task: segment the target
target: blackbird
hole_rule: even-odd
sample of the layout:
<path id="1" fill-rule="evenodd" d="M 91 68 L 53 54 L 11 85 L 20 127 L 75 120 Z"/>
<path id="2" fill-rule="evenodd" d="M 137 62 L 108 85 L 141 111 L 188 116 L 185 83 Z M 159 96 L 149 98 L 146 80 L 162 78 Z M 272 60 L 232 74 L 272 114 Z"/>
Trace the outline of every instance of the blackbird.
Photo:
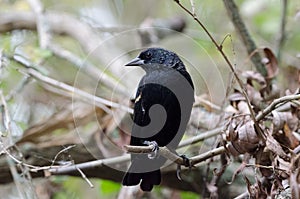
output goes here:
<path id="1" fill-rule="evenodd" d="M 126 186 L 138 185 L 140 182 L 140 188 L 144 191 L 151 191 L 154 185 L 159 185 L 161 181 L 161 174 L 160 169 L 166 161 L 165 157 L 157 155 L 156 150 L 160 147 L 166 146 L 170 150 L 176 153 L 175 151 L 185 131 L 191 112 L 192 107 L 194 100 L 194 86 L 192 80 L 183 63 L 175 53 L 162 48 L 150 48 L 141 52 L 137 57 L 124 66 L 140 66 L 146 72 L 139 83 L 134 104 L 133 125 L 131 135 L 130 145 L 141 146 L 154 145 L 155 151 L 150 154 L 131 154 L 131 164 L 121 183 Z"/>

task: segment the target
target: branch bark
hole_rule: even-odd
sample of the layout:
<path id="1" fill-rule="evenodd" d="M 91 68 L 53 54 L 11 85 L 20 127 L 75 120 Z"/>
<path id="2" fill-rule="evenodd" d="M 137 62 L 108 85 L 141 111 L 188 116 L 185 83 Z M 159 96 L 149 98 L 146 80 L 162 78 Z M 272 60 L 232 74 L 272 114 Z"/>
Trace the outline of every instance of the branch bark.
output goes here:
<path id="1" fill-rule="evenodd" d="M 189 158 L 191 166 L 193 166 L 212 157 L 219 155 L 225 152 L 227 152 L 226 151 L 225 147 L 221 146 L 221 147 L 216 148 L 199 155 Z M 158 151 L 160 155 L 161 155 L 174 162 L 177 164 L 181 165 L 186 166 L 184 161 L 181 157 L 176 154 L 172 153 L 167 147 L 160 147 Z M 153 146 L 135 146 L 127 145 L 123 147 L 129 152 L 134 153 L 149 153 L 153 151 Z"/>

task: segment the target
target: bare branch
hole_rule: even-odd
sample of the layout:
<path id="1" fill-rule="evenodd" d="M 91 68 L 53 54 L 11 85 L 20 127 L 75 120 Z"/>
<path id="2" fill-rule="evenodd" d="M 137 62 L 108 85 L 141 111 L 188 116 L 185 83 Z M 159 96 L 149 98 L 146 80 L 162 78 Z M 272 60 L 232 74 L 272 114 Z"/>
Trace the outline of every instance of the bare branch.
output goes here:
<path id="1" fill-rule="evenodd" d="M 189 158 L 190 162 L 191 165 L 194 166 L 197 164 L 210 158 L 221 154 L 225 152 L 226 151 L 225 147 L 221 146 L 221 147 L 216 148 L 202 154 Z M 185 165 L 185 161 L 181 157 L 176 154 L 172 153 L 167 147 L 160 147 L 158 151 L 160 152 L 158 153 L 170 160 L 180 165 Z M 153 151 L 153 147 L 155 146 L 137 146 L 125 145 L 124 147 L 128 152 L 135 153 L 149 153 Z"/>
<path id="2" fill-rule="evenodd" d="M 268 106 L 261 112 L 256 116 L 256 120 L 259 122 L 261 120 L 270 113 L 274 110 L 280 106 L 281 106 L 288 102 L 295 100 L 299 100 L 300 98 L 300 94 L 295 94 L 297 95 L 290 95 L 286 96 L 276 99 Z"/>
<path id="3" fill-rule="evenodd" d="M 53 166 L 57 159 L 59 155 L 63 153 L 76 146 L 77 145 L 71 145 L 63 149 L 57 153 L 52 161 L 52 165 L 50 166 Z"/>
<path id="4" fill-rule="evenodd" d="M 3 107 L 4 117 L 2 118 L 3 124 L 4 129 L 5 133 L 6 134 L 11 131 L 11 122 L 9 113 L 6 101 L 4 96 L 2 90 L 0 90 L 0 94 L 1 104 Z M 4 136 L 4 132 L 1 132 L 1 137 Z M 10 144 L 12 144 L 11 142 Z"/>
<path id="5" fill-rule="evenodd" d="M 1 105 L 3 106 L 4 116 L 4 125 L 6 133 L 7 134 L 3 136 L 2 131 L 0 136 L 8 138 L 6 143 L 4 143 L 1 138 L 0 141 L 0 154 L 4 153 L 6 157 L 6 161 L 9 166 L 10 172 L 16 185 L 20 197 L 24 196 L 25 195 L 29 195 L 30 198 L 36 199 L 37 197 L 33 187 L 33 185 L 30 180 L 31 176 L 28 170 L 24 168 L 20 167 L 22 172 L 20 175 L 18 172 L 17 166 L 16 164 L 15 157 L 11 155 L 7 149 L 14 144 L 12 138 L 11 118 L 10 117 L 8 107 L 4 96 L 1 90 L 0 91 L 0 95 Z"/>
<path id="6" fill-rule="evenodd" d="M 78 172 L 80 173 L 82 177 L 88 184 L 92 189 L 94 186 L 91 182 L 86 176 L 83 171 L 79 168 L 77 167 Z"/>
<path id="7" fill-rule="evenodd" d="M 214 136 L 219 135 L 224 132 L 224 127 L 220 127 L 218 128 L 204 132 L 203 132 L 200 134 L 191 138 L 181 141 L 178 147 L 179 148 L 180 148 L 193 144 L 197 143 L 206 139 Z"/>
<path id="8" fill-rule="evenodd" d="M 246 90 L 233 65 L 230 61 L 227 56 L 223 50 L 222 46 L 220 46 L 208 30 L 204 25 L 197 17 L 197 16 L 190 11 L 184 6 L 181 4 L 179 0 L 174 0 L 184 11 L 194 18 L 194 19 L 200 26 L 205 32 L 209 37 L 213 43 L 217 48 L 228 65 L 230 69 L 234 75 L 241 89 L 241 91 L 246 100 L 247 105 L 251 115 L 251 117 L 258 132 L 259 137 L 261 137 L 261 139 L 265 139 L 267 137 L 266 136 L 263 131 L 261 131 L 260 127 L 256 120 L 255 119 L 255 115 L 251 105 L 250 100 L 247 94 Z"/>
<path id="9" fill-rule="evenodd" d="M 122 85 L 118 84 L 116 80 L 107 75 L 92 64 L 87 60 L 84 60 L 80 58 L 71 52 L 59 46 L 52 43 L 47 47 L 55 54 L 55 55 L 64 59 L 65 59 L 70 62 L 76 67 L 84 72 L 92 78 L 101 83 L 107 87 L 120 93 L 124 95 L 124 96 L 128 96 L 127 91 Z"/>
<path id="10" fill-rule="evenodd" d="M 111 113 L 111 112 L 112 111 L 105 106 L 109 106 L 115 108 L 119 108 L 130 113 L 134 111 L 130 108 L 119 104 L 94 95 L 88 93 L 84 91 L 74 87 L 46 76 L 37 71 L 33 69 L 34 65 L 24 58 L 19 56 L 14 56 L 11 58 L 14 62 L 15 61 L 23 66 L 28 69 L 25 72 L 25 73 L 41 81 L 42 82 L 61 89 L 65 91 L 72 92 L 73 96 L 86 102 L 91 104 L 92 103 L 106 111 L 106 112 Z"/>
<path id="11" fill-rule="evenodd" d="M 124 155 L 111 158 L 102 159 L 88 162 L 78 164 L 69 166 L 60 166 L 49 168 L 48 172 L 49 172 L 52 174 L 63 174 L 78 170 L 78 169 L 82 169 L 83 170 L 89 168 L 89 169 L 105 165 L 110 166 L 108 165 L 113 165 L 129 161 L 130 159 L 130 155 L 128 154 Z"/>
<path id="12" fill-rule="evenodd" d="M 67 35 L 71 37 L 80 44 L 85 53 L 97 60 L 100 66 L 106 67 L 109 63 L 109 68 L 105 68 L 108 70 L 116 77 L 118 78 L 124 75 L 124 69 L 126 68 L 122 67 L 127 60 L 127 58 L 124 53 L 124 52 L 114 46 L 109 46 L 111 50 L 107 51 L 107 46 L 105 46 L 101 37 L 89 26 L 81 21 L 77 19 L 73 16 L 65 13 L 56 12 L 52 12 L 48 11 L 50 12 L 45 13 L 51 32 L 55 34 L 62 34 Z M 0 32 L 4 32 L 11 31 L 17 29 L 27 29 L 36 30 L 36 21 L 34 13 L 28 12 L 17 11 L 15 12 L 11 11 L 6 13 L 0 13 Z M 124 84 L 128 83 L 125 80 Z M 114 62 L 110 61 L 114 60 Z M 129 94 L 125 95 L 128 96 Z"/>
<path id="13" fill-rule="evenodd" d="M 241 194 L 234 198 L 235 199 L 244 199 L 249 197 L 249 193 L 247 192 L 245 192 Z"/>
<path id="14" fill-rule="evenodd" d="M 47 48 L 50 41 L 50 34 L 49 23 L 48 25 L 47 19 L 44 14 L 44 9 L 42 3 L 38 0 L 27 0 L 27 1 L 30 5 L 31 9 L 34 11 L 37 23 L 37 30 L 39 38 L 39 43 L 41 48 L 45 49 Z"/>
<path id="15" fill-rule="evenodd" d="M 98 167 L 104 165 L 113 165 L 129 161 L 131 156 L 127 153 L 126 155 L 110 158 L 99 160 L 73 165 L 62 166 L 56 167 L 58 166 L 49 167 L 44 169 L 49 169 L 50 174 L 57 174 L 68 173 L 74 171 L 78 168 L 80 169 L 84 169 Z M 202 133 L 201 136 L 197 136 L 186 140 L 180 143 L 178 148 L 184 147 L 188 145 L 193 144 L 210 137 L 220 134 L 223 129 L 223 127 Z M 206 160 L 206 159 L 225 152 L 225 150 L 221 147 L 191 158 L 191 161 L 195 164 L 202 161 Z M 165 146 L 159 149 L 161 154 L 174 162 L 178 164 L 184 164 L 184 163 L 181 157 L 169 151 Z M 150 153 L 152 150 L 152 146 L 136 146 L 124 145 L 124 149 L 132 153 Z"/>

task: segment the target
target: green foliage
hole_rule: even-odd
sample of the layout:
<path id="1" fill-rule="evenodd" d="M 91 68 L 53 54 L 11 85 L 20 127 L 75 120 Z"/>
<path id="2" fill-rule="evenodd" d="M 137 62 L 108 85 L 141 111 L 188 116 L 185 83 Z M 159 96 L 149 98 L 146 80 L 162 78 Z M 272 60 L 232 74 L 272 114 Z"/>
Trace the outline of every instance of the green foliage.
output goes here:
<path id="1" fill-rule="evenodd" d="M 96 180 L 90 179 L 95 188 L 90 188 L 84 179 L 77 177 L 65 177 L 59 176 L 61 177 L 54 177 L 53 180 L 56 183 L 61 185 L 62 186 L 61 190 L 55 193 L 54 198 L 55 199 L 70 199 L 68 198 L 77 199 L 83 199 L 87 197 L 85 196 L 89 196 L 89 198 L 98 198 L 105 199 L 116 198 L 119 192 L 121 185 L 118 183 L 113 182 L 108 180 Z"/>
<path id="2" fill-rule="evenodd" d="M 54 199 L 65 199 L 69 198 L 76 199 L 83 198 L 82 191 L 80 188 L 83 181 L 81 178 L 71 177 L 65 177 L 59 178 L 58 176 L 58 181 L 61 181 L 63 187 L 61 192 L 56 193 Z"/>
<path id="3" fill-rule="evenodd" d="M 260 36 L 264 36 L 267 40 L 268 36 L 276 34 L 279 29 L 280 23 L 280 7 L 271 4 L 270 7 L 266 8 L 264 12 L 257 13 L 253 18 L 253 23 L 254 21 L 255 28 L 259 28 L 256 30 L 259 30 L 260 34 L 263 34 Z M 269 14 L 264 14 L 267 13 Z"/>
<path id="4" fill-rule="evenodd" d="M 120 189 L 121 185 L 118 183 L 113 182 L 108 180 L 100 180 L 99 185 L 100 190 L 100 194 L 101 198 L 113 198 L 113 196 L 117 196 L 118 193 Z"/>
<path id="5" fill-rule="evenodd" d="M 192 192 L 181 192 L 180 196 L 181 196 L 182 199 L 198 199 L 201 197 L 199 195 Z"/>

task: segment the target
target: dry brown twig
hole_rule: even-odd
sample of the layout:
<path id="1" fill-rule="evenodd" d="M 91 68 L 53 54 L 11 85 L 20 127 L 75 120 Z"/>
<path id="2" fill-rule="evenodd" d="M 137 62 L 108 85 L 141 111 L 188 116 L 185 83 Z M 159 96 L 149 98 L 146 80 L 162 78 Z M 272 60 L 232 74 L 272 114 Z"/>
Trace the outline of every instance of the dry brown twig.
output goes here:
<path id="1" fill-rule="evenodd" d="M 74 165 L 58 166 L 51 168 L 48 167 L 43 169 L 45 169 L 52 174 L 59 174 L 71 172 L 76 170 L 76 168 L 84 169 L 102 166 L 103 165 L 113 165 L 122 163 L 130 160 L 130 154 L 119 156 L 111 158 L 102 159 Z M 209 131 L 204 132 L 198 136 L 193 137 L 183 141 L 179 144 L 178 148 L 180 148 L 197 143 L 213 136 L 219 135 L 223 131 L 224 127 L 220 127 Z M 226 151 L 222 148 L 217 148 L 217 149 L 204 153 L 200 155 L 195 159 L 193 159 L 195 165 L 199 162 L 203 161 L 209 158 L 218 155 Z M 130 146 L 126 145 L 125 148 L 129 152 L 135 152 L 142 153 L 140 152 L 148 153 L 152 151 L 152 147 Z M 167 149 L 159 150 L 169 159 L 173 161 L 177 161 L 178 164 L 182 163 L 182 158 L 175 154 L 171 152 Z"/>
<path id="2" fill-rule="evenodd" d="M 257 121 L 256 121 L 254 112 L 251 105 L 250 100 L 247 93 L 242 81 L 241 80 L 238 75 L 233 65 L 230 61 L 225 53 L 222 48 L 222 45 L 219 45 L 217 42 L 206 27 L 205 26 L 198 18 L 195 13 L 193 13 L 189 10 L 182 4 L 181 4 L 179 0 L 174 0 L 183 10 L 191 16 L 192 16 L 194 20 L 198 23 L 208 36 L 221 54 L 224 59 L 229 67 L 231 71 L 234 75 L 241 89 L 242 93 L 246 100 L 247 105 L 250 112 L 251 117 L 257 130 L 257 132 L 260 138 L 264 140 L 266 139 L 266 135 L 264 133 L 261 129 Z"/>

